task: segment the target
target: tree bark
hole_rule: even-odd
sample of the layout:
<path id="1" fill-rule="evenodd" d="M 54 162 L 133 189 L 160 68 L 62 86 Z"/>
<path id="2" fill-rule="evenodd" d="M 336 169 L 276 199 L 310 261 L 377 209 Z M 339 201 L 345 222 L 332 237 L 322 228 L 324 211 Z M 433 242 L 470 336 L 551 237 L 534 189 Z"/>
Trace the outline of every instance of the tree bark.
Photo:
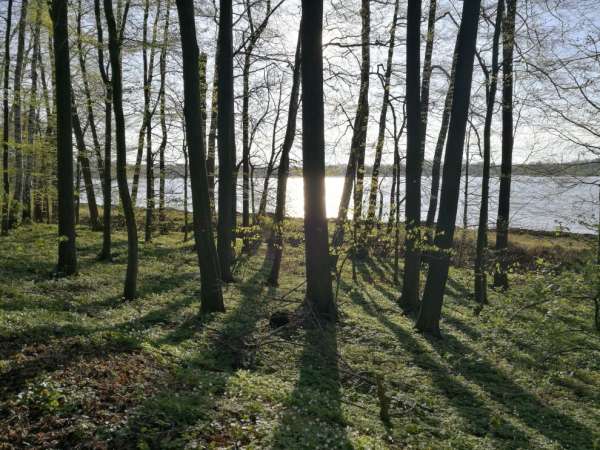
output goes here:
<path id="1" fill-rule="evenodd" d="M 453 242 L 460 187 L 461 170 L 465 137 L 469 108 L 474 59 L 476 46 L 479 13 L 481 0 L 474 0 L 464 4 L 461 22 L 457 39 L 455 96 L 453 100 L 446 153 L 444 164 L 440 208 L 434 243 L 438 250 L 431 260 L 420 311 L 416 324 L 418 330 L 440 336 L 439 323 L 446 283 L 448 276 L 451 249 Z"/>
<path id="2" fill-rule="evenodd" d="M 1 235 L 7 235 L 10 227 L 9 215 L 10 205 L 10 185 L 8 169 L 9 157 L 9 107 L 8 103 L 9 89 L 10 53 L 10 41 L 13 0 L 8 0 L 4 55 L 3 94 L 3 190 L 2 213 Z"/>
<path id="3" fill-rule="evenodd" d="M 325 203 L 325 158 L 322 39 L 323 0 L 302 0 L 301 57 L 302 88 L 303 94 L 303 112 L 302 116 L 303 134 L 302 150 L 303 160 L 304 200 L 305 257 L 307 286 L 306 291 L 306 303 L 319 318 L 334 321 L 336 317 L 335 305 L 333 301 L 331 280 L 330 261 Z"/>
<path id="4" fill-rule="evenodd" d="M 483 135 L 483 166 L 480 211 L 478 225 L 474 274 L 474 291 L 475 299 L 480 305 L 487 304 L 487 276 L 486 271 L 488 241 L 487 237 L 489 213 L 489 190 L 491 155 L 491 133 L 497 86 L 497 82 L 499 67 L 499 43 L 502 26 L 502 20 L 504 12 L 504 0 L 498 0 L 494 32 L 492 43 L 492 55 L 491 72 L 482 65 L 486 81 L 486 111 Z"/>
<path id="5" fill-rule="evenodd" d="M 379 173 L 385 139 L 387 115 L 390 93 L 390 85 L 393 63 L 393 57 L 395 45 L 395 37 L 396 33 L 399 9 L 399 0 L 396 0 L 390 31 L 390 41 L 388 49 L 386 68 L 383 84 L 384 90 L 379 122 L 379 127 L 371 178 L 368 208 L 367 219 L 367 226 L 370 230 L 373 224 L 375 215 L 376 191 L 378 185 Z M 393 183 L 396 181 L 394 177 Z"/>
<path id="6" fill-rule="evenodd" d="M 507 257 L 509 233 L 510 207 L 510 197 L 512 170 L 513 136 L 513 56 L 515 37 L 515 23 L 517 0 L 506 0 L 506 13 L 503 24 L 503 59 L 502 63 L 503 73 L 502 102 L 502 152 L 500 186 L 496 232 L 496 244 L 495 249 L 498 261 L 494 275 L 494 286 L 505 290 L 509 288 L 508 279 L 508 261 Z"/>
<path id="7" fill-rule="evenodd" d="M 201 276 L 201 309 L 202 313 L 216 312 L 225 310 L 221 288 L 218 259 L 213 237 L 206 167 L 205 143 L 200 98 L 201 83 L 199 65 L 199 53 L 196 38 L 196 32 L 193 3 L 185 0 L 177 0 L 183 58 L 184 80 L 184 92 L 185 100 L 184 111 L 186 122 L 186 140 L 188 144 L 188 152 L 192 191 L 194 230 L 195 241 Z"/>
<path id="8" fill-rule="evenodd" d="M 233 281 L 231 269 L 233 257 L 233 245 L 235 222 L 235 186 L 236 180 L 234 176 L 235 160 L 235 151 L 233 73 L 232 2 L 227 0 L 220 0 L 220 12 L 217 61 L 218 71 L 218 151 L 219 155 L 218 238 L 218 251 L 222 281 L 229 283 Z"/>
<path id="9" fill-rule="evenodd" d="M 128 257 L 124 291 L 124 299 L 129 300 L 135 298 L 137 281 L 138 265 L 138 253 L 137 230 L 134 211 L 128 186 L 126 167 L 126 150 L 125 127 L 122 99 L 122 79 L 121 56 L 122 35 L 117 29 L 111 0 L 104 0 L 104 10 L 108 28 L 110 57 L 112 72 L 112 101 L 115 119 L 116 147 L 117 154 L 116 173 L 121 203 L 126 222 L 128 241 Z M 123 22 L 125 20 L 130 3 L 126 4 Z"/>
<path id="10" fill-rule="evenodd" d="M 421 257 L 419 248 L 420 234 L 421 192 L 421 173 L 422 167 L 421 126 L 420 79 L 420 34 L 421 0 L 409 0 L 407 13 L 406 76 L 407 139 L 406 164 L 406 220 L 405 259 L 402 292 L 400 299 L 400 305 L 407 314 L 417 311 L 419 307 L 419 292 Z"/>
<path id="11" fill-rule="evenodd" d="M 51 9 L 53 25 L 53 38 L 55 57 L 55 75 L 56 79 L 57 161 L 58 211 L 58 233 L 59 237 L 58 252 L 57 275 L 71 275 L 77 272 L 77 263 L 75 225 L 73 185 L 72 121 L 71 102 L 71 82 L 69 62 L 68 19 L 67 0 L 54 0 Z"/>
<path id="12" fill-rule="evenodd" d="M 277 286 L 278 282 L 284 243 L 283 238 L 283 225 L 285 217 L 285 209 L 287 189 L 287 183 L 289 175 L 289 156 L 296 135 L 297 117 L 299 106 L 300 76 L 301 56 L 301 36 L 299 33 L 296 49 L 293 72 L 293 79 L 288 110 L 287 124 L 281 154 L 277 177 L 277 182 L 276 205 L 273 224 L 273 234 L 270 239 L 267 253 L 267 257 L 273 261 L 267 283 L 272 286 Z M 303 27 L 301 22 L 300 29 Z"/>
<path id="13" fill-rule="evenodd" d="M 165 211 L 165 181 L 166 177 L 165 162 L 165 153 L 168 136 L 166 120 L 166 91 L 165 87 L 166 79 L 166 58 L 168 46 L 168 35 L 170 20 L 170 0 L 167 0 L 163 43 L 159 59 L 160 83 L 159 98 L 160 96 L 160 118 L 161 132 L 162 136 L 159 148 L 159 213 L 158 217 L 161 230 L 163 232 L 165 231 L 164 224 L 166 220 Z"/>

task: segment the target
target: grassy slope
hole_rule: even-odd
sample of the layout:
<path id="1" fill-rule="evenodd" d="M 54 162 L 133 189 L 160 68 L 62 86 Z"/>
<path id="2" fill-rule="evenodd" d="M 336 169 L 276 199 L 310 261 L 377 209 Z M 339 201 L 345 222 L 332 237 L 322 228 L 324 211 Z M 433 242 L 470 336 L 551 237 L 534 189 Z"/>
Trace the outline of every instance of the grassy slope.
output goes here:
<path id="1" fill-rule="evenodd" d="M 600 336 L 592 331 L 592 304 L 577 298 L 587 290 L 576 272 L 555 273 L 542 269 L 527 275 L 513 274 L 510 294 L 491 293 L 491 305 L 478 317 L 473 314 L 471 270 L 453 268 L 444 310 L 443 341 L 433 341 L 414 332 L 411 321 L 400 313 L 395 303 L 399 291 L 391 281 L 390 260 L 369 260 L 358 266 L 359 281 L 352 285 L 348 263 L 339 288 L 340 321 L 335 330 L 304 329 L 293 324 L 273 331 L 268 326 L 272 311 L 297 310 L 303 295 L 303 260 L 302 247 L 286 247 L 279 289 L 264 288 L 264 248 L 236 268 L 237 283 L 225 289 L 227 313 L 198 319 L 199 275 L 191 243 L 181 243 L 181 232 L 158 237 L 153 244 L 141 245 L 140 298 L 127 304 L 120 300 L 126 252 L 125 235 L 115 235 L 115 264 L 95 262 L 101 235 L 79 228 L 80 275 L 69 279 L 51 280 L 49 276 L 55 261 L 55 228 L 47 225 L 16 230 L 10 239 L 0 239 L 0 448 L 21 448 L 27 445 L 65 448 L 184 448 L 283 448 L 600 448 Z M 388 423 L 380 419 L 381 398 L 390 402 Z M 535 247 L 556 245 L 532 238 Z"/>

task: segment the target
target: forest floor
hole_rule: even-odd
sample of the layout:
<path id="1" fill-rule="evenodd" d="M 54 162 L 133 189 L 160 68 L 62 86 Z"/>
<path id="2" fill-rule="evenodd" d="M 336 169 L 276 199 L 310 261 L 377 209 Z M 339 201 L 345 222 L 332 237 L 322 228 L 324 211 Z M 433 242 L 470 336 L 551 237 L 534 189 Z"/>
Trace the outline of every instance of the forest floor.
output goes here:
<path id="1" fill-rule="evenodd" d="M 472 269 L 452 267 L 443 312 L 442 341 L 416 333 L 411 319 L 403 315 L 397 305 L 398 287 L 392 282 L 392 257 L 381 253 L 358 262 L 356 283 L 351 279 L 351 264 L 345 264 L 338 291 L 339 320 L 336 326 L 310 325 L 300 314 L 304 290 L 303 246 L 296 241 L 286 245 L 278 289 L 265 286 L 264 244 L 253 256 L 240 258 L 235 267 L 236 283 L 225 287 L 226 313 L 199 317 L 199 274 L 192 241 L 183 242 L 181 231 L 157 236 L 151 244 L 140 244 L 139 298 L 125 303 L 121 297 L 126 258 L 125 233 L 115 232 L 113 263 L 97 262 L 102 234 L 78 227 L 79 275 L 70 278 L 52 279 L 57 240 L 55 226 L 24 226 L 0 241 L 0 449 L 25 448 L 166 448 L 250 448 L 313 449 L 321 448 L 524 449 L 600 449 L 600 335 L 593 330 L 594 308 L 583 274 L 584 253 L 595 244 L 585 239 L 526 235 L 514 236 L 522 255 L 532 255 L 527 272 L 514 269 L 508 293 L 490 291 L 490 304 L 477 316 L 472 298 Z M 292 321 L 275 329 L 271 320 L 285 312 Z"/>

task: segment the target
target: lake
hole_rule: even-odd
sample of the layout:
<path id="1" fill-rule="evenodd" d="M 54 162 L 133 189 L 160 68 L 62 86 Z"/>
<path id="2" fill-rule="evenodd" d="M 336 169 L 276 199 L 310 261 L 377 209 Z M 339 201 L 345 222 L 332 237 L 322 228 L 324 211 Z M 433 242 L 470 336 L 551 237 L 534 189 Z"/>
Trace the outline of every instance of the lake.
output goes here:
<path id="1" fill-rule="evenodd" d="M 512 182 L 510 227 L 544 231 L 554 231 L 559 229 L 576 233 L 594 233 L 598 215 L 598 185 L 600 178 L 593 177 L 580 178 L 564 177 L 540 177 L 514 176 Z M 287 215 L 293 217 L 302 217 L 304 205 L 303 198 L 303 181 L 301 177 L 290 177 L 288 181 L 287 204 Z M 481 177 L 470 177 L 467 199 L 467 226 L 476 227 L 478 221 Z M 326 202 L 327 216 L 331 218 L 336 217 L 344 181 L 344 177 L 326 177 Z M 167 206 L 183 210 L 183 179 L 166 179 Z M 383 218 L 387 221 L 389 210 L 389 198 L 392 181 L 390 177 L 383 177 L 379 187 L 384 199 Z M 490 226 L 495 226 L 499 180 L 495 178 L 491 180 Z M 425 220 L 428 206 L 430 189 L 430 178 L 423 177 L 423 195 L 422 216 Z M 462 226 L 463 222 L 465 177 L 462 178 L 457 224 Z M 274 210 L 276 179 L 271 180 L 268 207 L 269 213 Z M 138 206 L 145 204 L 145 182 L 142 178 L 138 195 Z M 255 205 L 257 210 L 263 183 L 263 179 L 256 179 Z M 238 210 L 241 210 L 241 185 L 238 189 Z M 113 202 L 118 201 L 118 197 L 115 182 Z M 404 196 L 404 178 L 402 180 L 400 197 Z M 98 188 L 98 203 L 102 204 L 101 192 Z M 369 190 L 365 189 L 365 205 Z M 188 200 L 188 206 L 191 210 L 191 196 Z M 158 195 L 158 180 L 156 180 L 156 191 Z M 81 201 L 85 201 L 84 194 Z"/>

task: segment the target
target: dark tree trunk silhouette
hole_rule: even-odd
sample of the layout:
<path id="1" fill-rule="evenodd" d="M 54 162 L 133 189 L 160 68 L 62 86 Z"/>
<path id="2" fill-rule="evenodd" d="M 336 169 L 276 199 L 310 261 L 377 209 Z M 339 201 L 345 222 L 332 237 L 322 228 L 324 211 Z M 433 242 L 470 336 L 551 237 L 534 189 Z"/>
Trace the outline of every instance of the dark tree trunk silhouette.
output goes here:
<path id="1" fill-rule="evenodd" d="M 303 128 L 302 154 L 303 158 L 305 249 L 307 287 L 306 291 L 306 302 L 319 318 L 334 321 L 336 315 L 332 292 L 327 224 L 325 206 L 325 158 L 322 37 L 323 0 L 302 0 L 301 57 L 301 67 L 303 102 L 302 124 Z"/>
<path id="2" fill-rule="evenodd" d="M 376 191 L 378 184 L 379 171 L 384 147 L 386 126 L 387 112 L 390 94 L 390 82 L 392 73 L 394 48 L 395 48 L 395 38 L 397 26 L 399 7 L 399 0 L 396 0 L 390 31 L 390 40 L 387 57 L 386 69 L 383 81 L 383 88 L 384 90 L 379 121 L 379 127 L 371 178 L 367 217 L 367 227 L 372 227 L 375 215 Z M 395 190 L 395 177 L 392 183 Z"/>
<path id="3" fill-rule="evenodd" d="M 345 227 L 351 194 L 356 182 L 354 201 L 355 218 L 362 214 L 362 181 L 364 177 L 364 157 L 366 142 L 369 108 L 368 98 L 369 88 L 370 56 L 370 47 L 369 43 L 370 31 L 370 5 L 369 0 L 361 0 L 361 18 L 362 22 L 361 41 L 361 64 L 360 87 L 357 108 L 353 128 L 349 158 L 346 171 L 343 189 L 337 216 L 336 225 L 332 241 L 333 249 L 338 249 L 344 242 Z M 360 198 L 359 205 L 355 202 Z"/>
<path id="4" fill-rule="evenodd" d="M 420 34 L 421 0 L 409 0 L 407 13 L 406 78 L 407 139 L 406 162 L 406 205 L 405 214 L 406 218 L 405 259 L 402 292 L 400 299 L 400 305 L 407 314 L 419 309 L 419 290 L 421 257 L 419 248 L 421 201 L 421 177 L 422 163 L 421 130 L 420 77 Z"/>
<path id="5" fill-rule="evenodd" d="M 10 192 L 10 183 L 8 170 L 9 162 L 9 107 L 8 103 L 9 89 L 10 53 L 10 39 L 12 16 L 12 12 L 13 0 L 8 0 L 6 25 L 4 54 L 3 93 L 3 185 L 2 214 L 1 235 L 8 235 L 9 226 Z"/>
<path id="6" fill-rule="evenodd" d="M 112 152 L 112 85 L 108 73 L 108 65 L 105 66 L 104 53 L 103 48 L 104 44 L 102 24 L 102 18 L 100 6 L 100 0 L 94 0 L 94 10 L 98 43 L 97 51 L 98 57 L 98 66 L 104 86 L 104 91 L 105 97 L 104 102 L 105 118 L 104 141 L 104 160 L 103 167 L 104 171 L 103 194 L 103 236 L 102 249 L 99 255 L 99 259 L 104 260 L 111 260 L 111 222 L 112 200 L 112 160 L 111 156 Z"/>
<path id="7" fill-rule="evenodd" d="M 206 155 L 200 95 L 201 85 L 199 63 L 199 53 L 196 38 L 196 32 L 193 3 L 186 0 L 177 0 L 183 58 L 184 94 L 185 101 L 184 110 L 186 125 L 186 139 L 188 146 L 188 151 L 193 209 L 194 234 L 201 276 L 201 311 L 205 313 L 225 310 L 223 300 L 219 270 L 218 259 L 213 237 L 206 167 Z"/>
<path id="8" fill-rule="evenodd" d="M 84 133 L 80 121 L 74 100 L 72 103 L 72 119 L 73 131 L 75 136 L 76 144 L 78 151 L 78 161 L 81 174 L 83 178 L 90 218 L 90 226 L 92 230 L 99 230 L 100 228 L 96 198 L 93 183 L 89 159 L 84 137 Z"/>
<path id="9" fill-rule="evenodd" d="M 504 0 L 499 0 L 497 8 L 494 33 L 492 43 L 492 58 L 491 67 L 488 71 L 483 61 L 481 65 L 486 79 L 486 111 L 483 135 L 483 166 L 480 211 L 478 225 L 475 263 L 474 272 L 475 276 L 474 285 L 475 300 L 482 305 L 487 303 L 487 276 L 486 271 L 488 239 L 487 240 L 489 211 L 489 190 L 491 155 L 491 133 L 497 86 L 497 80 L 499 69 L 499 46 L 504 10 Z"/>
<path id="10" fill-rule="evenodd" d="M 166 220 L 165 209 L 165 182 L 166 178 L 165 157 L 168 135 L 166 120 L 166 57 L 168 45 L 168 36 L 170 21 L 170 0 L 167 0 L 166 8 L 166 12 L 163 42 L 159 59 L 160 83 L 159 95 L 160 107 L 160 111 L 161 141 L 159 147 L 159 196 L 158 219 L 161 232 L 165 231 L 164 224 Z"/>
<path id="11" fill-rule="evenodd" d="M 218 143 L 219 162 L 218 229 L 218 251 L 221 275 L 224 282 L 233 282 L 233 277 L 231 270 L 233 255 L 233 245 L 235 221 L 235 152 L 233 73 L 232 2 L 227 0 L 220 0 L 220 9 L 217 62 L 218 70 Z"/>
<path id="12" fill-rule="evenodd" d="M 124 291 L 124 298 L 128 300 L 135 298 L 137 281 L 138 265 L 138 249 L 136 220 L 128 186 L 126 167 L 126 154 L 125 123 L 123 110 L 122 89 L 121 51 L 122 39 L 122 31 L 117 29 L 111 0 L 104 0 L 104 10 L 108 29 L 109 41 L 109 49 L 112 73 L 112 101 L 115 119 L 116 150 L 117 154 L 116 173 L 121 203 L 126 222 L 128 242 L 128 257 Z M 129 7 L 127 2 L 123 18 L 124 25 Z"/>
<path id="13" fill-rule="evenodd" d="M 301 51 L 301 37 L 299 33 L 297 44 L 294 63 L 292 88 L 291 90 L 286 130 L 282 147 L 280 160 L 277 177 L 276 205 L 273 223 L 273 234 L 270 239 L 266 257 L 272 258 L 272 264 L 267 283 L 272 286 L 278 285 L 279 275 L 283 250 L 283 225 L 285 217 L 285 209 L 287 189 L 287 183 L 289 175 L 289 156 L 296 135 L 297 117 L 299 106 Z M 299 27 L 302 29 L 302 22 Z"/>
<path id="14" fill-rule="evenodd" d="M 502 98 L 502 153 L 499 197 L 498 202 L 498 211 L 496 229 L 496 242 L 495 249 L 498 260 L 494 274 L 494 286 L 504 289 L 508 289 L 508 262 L 507 257 L 509 233 L 511 179 L 512 175 L 513 133 L 513 58 L 515 35 L 515 21 L 517 0 L 506 0 L 506 12 L 503 24 L 503 59 L 502 63 L 503 75 Z"/>
<path id="15" fill-rule="evenodd" d="M 455 94 L 453 99 L 446 154 L 444 163 L 439 215 L 437 224 L 434 245 L 438 248 L 431 260 L 419 315 L 416 324 L 418 330 L 440 336 L 439 323 L 450 260 L 450 252 L 452 248 L 458 203 L 464 143 L 469 109 L 471 87 L 476 46 L 479 13 L 481 0 L 475 0 L 464 3 L 461 22 L 457 39 L 456 52 L 456 71 Z"/>
<path id="16" fill-rule="evenodd" d="M 57 176 L 58 198 L 58 233 L 59 237 L 58 252 L 58 261 L 55 273 L 62 275 L 71 275 L 77 272 L 77 260 L 76 247 L 73 184 L 72 120 L 71 111 L 71 80 L 69 62 L 68 19 L 67 0 L 54 0 L 51 9 L 53 25 L 53 38 L 55 57 L 56 99 L 56 108 Z"/>
<path id="17" fill-rule="evenodd" d="M 17 52 L 15 61 L 13 99 L 13 111 L 12 111 L 14 130 L 13 134 L 14 146 L 14 166 L 15 176 L 13 198 L 13 205 L 9 212 L 11 224 L 16 224 L 20 219 L 22 214 L 23 188 L 24 170 L 23 166 L 22 133 L 21 88 L 23 75 L 23 67 L 25 36 L 27 16 L 28 0 L 21 0 L 21 10 L 17 38 Z"/>

